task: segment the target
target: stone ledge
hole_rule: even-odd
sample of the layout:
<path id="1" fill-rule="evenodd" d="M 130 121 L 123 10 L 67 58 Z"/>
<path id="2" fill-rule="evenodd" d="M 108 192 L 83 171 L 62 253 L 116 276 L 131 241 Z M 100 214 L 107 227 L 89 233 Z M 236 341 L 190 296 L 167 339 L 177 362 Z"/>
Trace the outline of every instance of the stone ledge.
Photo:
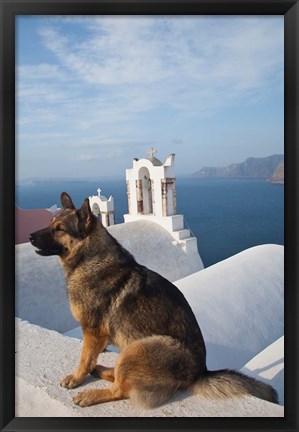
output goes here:
<path id="1" fill-rule="evenodd" d="M 16 318 L 16 417 L 284 417 L 284 407 L 260 400 L 253 397 L 247 397 L 222 400 L 209 400 L 185 393 L 181 393 L 159 408 L 151 410 L 144 410 L 133 407 L 129 400 L 109 403 L 85 408 L 81 408 L 73 404 L 72 399 L 75 394 L 82 389 L 107 387 L 111 384 L 89 376 L 79 389 L 69 390 L 64 389 L 59 386 L 60 380 L 74 369 L 79 359 L 82 343 L 78 340 L 64 336 L 52 330 L 48 330 Z M 110 352 L 101 353 L 101 364 L 111 367 L 114 363 L 118 354 Z"/>

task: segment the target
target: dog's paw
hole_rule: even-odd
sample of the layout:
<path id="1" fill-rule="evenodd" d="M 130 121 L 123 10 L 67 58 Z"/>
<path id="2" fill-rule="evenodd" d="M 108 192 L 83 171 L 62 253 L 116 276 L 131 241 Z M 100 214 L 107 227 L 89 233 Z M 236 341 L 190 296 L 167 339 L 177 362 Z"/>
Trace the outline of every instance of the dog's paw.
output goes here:
<path id="1" fill-rule="evenodd" d="M 75 378 L 73 374 L 69 374 L 71 375 L 68 375 L 61 381 L 60 386 L 65 387 L 63 388 L 71 389 L 76 387 L 80 385 L 82 381 Z"/>
<path id="2" fill-rule="evenodd" d="M 85 407 L 93 405 L 97 403 L 97 399 L 96 397 L 97 391 L 92 390 L 88 390 L 76 394 L 73 398 L 73 402 L 81 407 Z"/>

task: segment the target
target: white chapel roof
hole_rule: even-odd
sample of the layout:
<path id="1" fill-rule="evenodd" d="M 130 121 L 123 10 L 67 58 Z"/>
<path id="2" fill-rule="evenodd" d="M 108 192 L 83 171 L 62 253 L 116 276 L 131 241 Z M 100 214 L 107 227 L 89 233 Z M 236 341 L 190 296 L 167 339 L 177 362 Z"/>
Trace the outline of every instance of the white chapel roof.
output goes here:
<path id="1" fill-rule="evenodd" d="M 154 165 L 152 166 L 161 166 L 163 165 L 161 161 L 158 159 L 154 157 L 149 157 L 151 158 L 145 158 L 148 160 Z"/>

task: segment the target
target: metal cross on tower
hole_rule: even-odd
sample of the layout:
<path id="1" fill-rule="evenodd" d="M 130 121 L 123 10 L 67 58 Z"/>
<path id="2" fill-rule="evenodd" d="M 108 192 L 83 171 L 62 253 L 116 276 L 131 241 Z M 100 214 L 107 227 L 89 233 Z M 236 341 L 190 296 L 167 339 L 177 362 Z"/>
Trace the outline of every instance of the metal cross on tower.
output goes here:
<path id="1" fill-rule="evenodd" d="M 153 155 L 158 152 L 156 151 L 158 150 L 156 150 L 152 147 L 147 151 L 147 155 L 148 154 L 150 158 L 153 158 Z"/>

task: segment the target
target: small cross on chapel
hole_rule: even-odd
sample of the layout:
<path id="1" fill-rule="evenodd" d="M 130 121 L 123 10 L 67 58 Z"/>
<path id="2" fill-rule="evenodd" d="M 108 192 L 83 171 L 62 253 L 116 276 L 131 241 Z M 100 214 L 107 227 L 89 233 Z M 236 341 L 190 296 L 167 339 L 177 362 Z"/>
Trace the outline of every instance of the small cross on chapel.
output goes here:
<path id="1" fill-rule="evenodd" d="M 147 151 L 147 154 L 151 157 L 149 158 L 153 158 L 153 155 L 158 152 L 152 147 Z"/>

